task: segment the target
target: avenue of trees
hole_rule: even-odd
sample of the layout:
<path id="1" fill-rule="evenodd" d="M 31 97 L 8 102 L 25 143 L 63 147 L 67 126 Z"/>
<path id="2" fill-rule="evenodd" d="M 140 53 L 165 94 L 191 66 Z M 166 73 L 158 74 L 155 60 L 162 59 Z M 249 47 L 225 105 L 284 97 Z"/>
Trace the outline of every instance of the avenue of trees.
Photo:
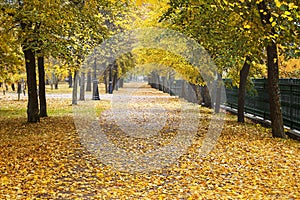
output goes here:
<path id="1" fill-rule="evenodd" d="M 244 122 L 244 105 L 247 82 L 249 73 L 257 67 L 256 63 L 266 63 L 267 67 L 268 88 L 270 104 L 272 128 L 272 133 L 274 137 L 286 137 L 284 132 L 280 100 L 280 93 L 278 85 L 279 73 L 279 69 L 278 62 L 280 53 L 290 57 L 295 57 L 299 56 L 299 35 L 300 27 L 299 2 L 295 1 L 263 0 L 218 1 L 185 1 L 171 0 L 169 3 L 170 6 L 160 20 L 165 21 L 196 40 L 208 50 L 219 69 L 219 75 L 229 77 L 239 83 L 238 112 L 238 121 Z"/>
<path id="2" fill-rule="evenodd" d="M 25 63 L 28 97 L 28 108 L 27 110 L 28 122 L 38 122 L 39 118 L 47 116 L 45 92 L 45 59 L 46 57 L 49 61 L 51 57 L 65 63 L 69 70 L 73 71 L 77 69 L 87 53 L 96 45 L 100 43 L 108 36 L 109 32 L 108 28 L 104 24 L 105 18 L 100 12 L 112 8 L 110 2 L 100 1 L 80 1 L 72 0 L 68 1 L 28 0 L 1 0 L 0 4 L 1 14 L 0 19 L 2 40 L 1 45 L 1 49 L 8 49 L 1 57 L 1 67 L 6 68 L 8 67 L 11 72 L 15 72 L 20 65 L 20 59 Z M 38 70 L 38 91 L 37 88 L 37 82 L 36 67 Z"/>
<path id="3" fill-rule="evenodd" d="M 218 78 L 231 78 L 234 84 L 239 86 L 238 109 L 238 122 L 244 122 L 244 106 L 246 90 L 250 83 L 250 78 L 262 76 L 264 70 L 268 79 L 272 128 L 273 137 L 285 138 L 280 101 L 280 93 L 278 85 L 279 75 L 279 64 L 286 66 L 296 66 L 296 61 L 286 61 L 291 58 L 298 58 L 300 54 L 300 6 L 298 1 L 292 0 L 182 0 L 157 1 L 153 0 L 136 1 L 70 0 L 0 0 L 0 29 L 1 35 L 0 42 L 0 72 L 2 76 L 9 74 L 18 74 L 26 71 L 28 98 L 28 107 L 27 112 L 28 122 L 38 122 L 39 118 L 47 116 L 47 111 L 45 93 L 45 76 L 57 77 L 57 62 L 64 68 L 64 73 L 69 73 L 70 86 L 74 87 L 75 93 L 79 77 L 83 80 L 87 77 L 88 85 L 91 85 L 91 71 L 82 72 L 78 70 L 82 63 L 93 65 L 94 61 L 85 60 L 87 55 L 104 40 L 116 33 L 140 27 L 154 26 L 167 28 L 176 30 L 195 40 L 208 51 L 218 68 Z M 160 63 L 166 66 L 171 66 L 188 81 L 195 85 L 205 85 L 200 75 L 186 62 L 169 53 L 153 49 L 143 49 L 121 56 L 103 74 L 102 80 L 106 85 L 106 91 L 111 93 L 116 84 L 132 67 L 146 63 Z M 285 67 L 283 71 L 286 77 L 292 74 L 289 68 Z M 80 99 L 84 100 L 84 89 L 80 89 Z M 38 69 L 38 90 L 36 69 Z M 75 104 L 78 99 L 73 99 Z"/>

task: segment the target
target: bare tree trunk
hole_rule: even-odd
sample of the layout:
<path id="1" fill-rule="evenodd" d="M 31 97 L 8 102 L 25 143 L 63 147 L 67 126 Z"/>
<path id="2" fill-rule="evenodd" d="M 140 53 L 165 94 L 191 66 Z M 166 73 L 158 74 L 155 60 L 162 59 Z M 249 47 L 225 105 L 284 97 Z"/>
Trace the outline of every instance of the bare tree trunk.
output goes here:
<path id="1" fill-rule="evenodd" d="M 113 79 L 112 81 L 113 76 L 112 78 L 113 75 L 112 72 L 113 74 L 112 70 L 113 72 L 112 68 L 112 64 L 110 64 L 109 67 L 109 76 L 108 89 L 108 93 L 111 94 L 113 93 Z"/>
<path id="2" fill-rule="evenodd" d="M 85 85 L 85 73 L 83 72 L 81 72 L 81 77 L 80 92 L 80 96 L 79 100 L 84 101 L 85 99 L 85 89 L 84 91 Z"/>
<path id="3" fill-rule="evenodd" d="M 217 75 L 217 84 L 216 93 L 215 108 L 215 113 L 219 113 L 220 112 L 221 96 L 222 76 L 219 72 Z"/>
<path id="4" fill-rule="evenodd" d="M 38 99 L 37 94 L 36 72 L 36 67 L 35 56 L 32 49 L 31 49 L 25 45 L 24 44 L 23 49 L 25 59 L 26 69 L 27 80 L 28 96 L 27 115 L 27 121 L 30 122 L 38 122 L 40 118 L 39 117 Z"/>
<path id="5" fill-rule="evenodd" d="M 107 81 L 108 83 L 107 78 L 107 70 L 105 70 L 103 76 L 105 87 L 105 93 L 108 93 L 108 86 Z"/>
<path id="6" fill-rule="evenodd" d="M 87 82 L 86 91 L 92 91 L 92 80 L 91 71 L 89 70 L 87 74 Z"/>
<path id="7" fill-rule="evenodd" d="M 200 86 L 194 84 L 190 84 L 193 89 L 195 93 L 196 101 L 193 103 L 196 103 L 200 105 L 201 104 L 203 100 L 201 95 Z"/>
<path id="8" fill-rule="evenodd" d="M 277 47 L 276 42 L 270 41 L 267 47 L 267 56 L 268 64 L 267 62 L 268 72 L 268 89 L 269 95 L 270 113 L 272 132 L 272 137 L 286 138 L 284 131 L 282 114 L 281 107 L 280 99 L 279 80 L 279 73 L 278 60 Z M 271 23 L 270 21 L 271 15 L 270 11 L 267 7 L 265 0 L 262 0 L 257 6 L 260 16 L 263 25 L 270 25 Z M 275 29 L 271 27 L 270 34 L 274 35 L 276 33 Z"/>
<path id="9" fill-rule="evenodd" d="M 45 83 L 45 77 L 44 62 L 44 58 L 43 56 L 39 56 L 38 59 L 38 65 L 39 83 L 39 91 L 40 109 L 40 117 L 47 117 L 47 109 L 46 100 Z"/>
<path id="10" fill-rule="evenodd" d="M 72 105 L 77 105 L 77 93 L 78 81 L 78 77 L 77 72 L 78 74 L 77 70 L 75 70 L 74 75 L 73 91 L 72 94 Z"/>
<path id="11" fill-rule="evenodd" d="M 73 87 L 72 83 L 73 85 L 72 77 L 72 73 L 70 69 L 69 71 L 68 80 L 69 84 L 69 88 L 72 88 Z"/>
<path id="12" fill-rule="evenodd" d="M 94 65 L 93 80 L 93 89 L 92 96 L 92 100 L 100 100 L 99 92 L 98 87 L 97 71 L 97 66 L 96 57 L 94 61 Z"/>
<path id="13" fill-rule="evenodd" d="M 238 96 L 238 122 L 244 123 L 244 117 L 245 103 L 246 87 L 247 79 L 250 69 L 250 63 L 251 61 L 249 56 L 247 56 L 243 66 L 241 70 L 240 71 L 240 78 Z"/>
<path id="14" fill-rule="evenodd" d="M 204 106 L 210 108 L 212 108 L 211 95 L 210 97 L 209 89 L 207 85 L 206 84 L 203 88 L 203 94 Z"/>
<path id="15" fill-rule="evenodd" d="M 122 78 L 120 78 L 119 81 L 119 88 L 123 88 L 124 83 L 124 79 Z"/>

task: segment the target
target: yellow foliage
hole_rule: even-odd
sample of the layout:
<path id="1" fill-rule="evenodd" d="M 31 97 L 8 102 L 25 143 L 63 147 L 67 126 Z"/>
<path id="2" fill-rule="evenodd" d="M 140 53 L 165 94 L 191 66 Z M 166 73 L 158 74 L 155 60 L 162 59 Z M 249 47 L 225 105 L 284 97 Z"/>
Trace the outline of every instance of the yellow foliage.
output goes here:
<path id="1" fill-rule="evenodd" d="M 285 78 L 300 78 L 300 59 L 291 59 L 287 61 L 283 61 L 280 66 L 280 77 Z"/>

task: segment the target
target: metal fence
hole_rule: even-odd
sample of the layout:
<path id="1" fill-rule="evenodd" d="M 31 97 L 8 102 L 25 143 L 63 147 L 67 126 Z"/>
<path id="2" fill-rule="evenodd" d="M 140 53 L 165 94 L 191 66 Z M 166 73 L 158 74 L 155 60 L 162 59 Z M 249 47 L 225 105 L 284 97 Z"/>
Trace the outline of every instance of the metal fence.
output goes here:
<path id="1" fill-rule="evenodd" d="M 191 84 L 184 80 L 167 79 L 166 77 L 156 76 L 150 76 L 152 77 L 148 77 L 148 82 L 151 87 L 159 90 L 169 94 L 172 96 L 177 96 L 186 100 L 190 102 L 196 103 L 197 101 L 197 97 L 195 92 L 191 85 Z"/>
<path id="2" fill-rule="evenodd" d="M 279 84 L 281 100 L 281 106 L 283 117 L 284 124 L 292 129 L 300 130 L 300 79 L 280 79 Z M 270 119 L 270 115 L 269 100 L 267 79 L 253 79 L 253 89 L 252 89 L 246 93 L 245 104 L 245 112 L 261 117 L 264 119 L 268 120 Z M 225 80 L 226 84 L 227 106 L 237 109 L 238 95 L 238 88 L 230 86 L 230 80 Z"/>
<path id="3" fill-rule="evenodd" d="M 280 79 L 279 84 L 281 100 L 281 106 L 283 117 L 284 125 L 289 127 L 292 129 L 300 130 L 300 79 Z M 246 93 L 245 102 L 245 112 L 257 116 L 261 117 L 265 120 L 270 120 L 270 111 L 267 79 L 252 79 L 253 87 Z M 195 92 L 190 83 L 183 80 L 173 80 L 162 77 L 158 75 L 150 76 L 148 77 L 148 81 L 151 86 L 152 87 L 174 96 L 178 96 L 187 100 L 188 101 L 196 103 L 197 99 Z M 227 79 L 223 79 L 226 87 L 226 103 L 225 103 L 228 107 L 238 109 L 238 88 L 231 85 L 231 80 Z M 215 97 L 214 96 L 215 92 L 211 92 L 212 95 L 211 100 L 214 101 Z M 201 86 L 198 86 L 202 92 L 203 91 Z"/>

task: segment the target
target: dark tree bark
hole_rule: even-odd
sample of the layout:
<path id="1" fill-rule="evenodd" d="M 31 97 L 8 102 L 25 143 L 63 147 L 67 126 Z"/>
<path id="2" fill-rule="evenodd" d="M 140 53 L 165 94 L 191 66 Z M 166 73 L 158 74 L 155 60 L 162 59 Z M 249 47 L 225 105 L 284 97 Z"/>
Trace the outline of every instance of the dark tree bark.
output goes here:
<path id="1" fill-rule="evenodd" d="M 36 67 L 35 56 L 33 50 L 28 47 L 26 46 L 28 45 L 23 45 L 23 51 L 25 59 L 26 70 L 27 80 L 28 97 L 27 114 L 27 120 L 28 122 L 32 122 L 34 123 L 39 121 L 39 114 L 38 101 L 37 92 L 36 73 Z"/>
<path id="2" fill-rule="evenodd" d="M 210 108 L 212 108 L 211 95 L 210 97 L 209 89 L 207 85 L 206 84 L 203 88 L 203 96 L 204 106 Z"/>
<path id="3" fill-rule="evenodd" d="M 282 114 L 281 107 L 280 99 L 279 80 L 279 75 L 278 58 L 277 47 L 276 42 L 270 41 L 266 48 L 267 52 L 267 58 L 268 64 L 267 62 L 268 74 L 268 87 L 269 97 L 270 111 L 270 115 L 272 131 L 272 137 L 286 138 L 284 131 Z M 264 0 L 257 5 L 257 6 L 263 26 L 264 25 L 266 26 L 271 24 L 270 20 L 271 16 L 271 13 L 266 4 Z M 271 28 L 270 34 L 274 34 L 276 33 L 274 28 Z"/>
<path id="4" fill-rule="evenodd" d="M 20 100 L 20 96 L 22 92 L 21 86 L 21 82 L 18 82 L 17 86 L 18 100 L 19 101 Z"/>
<path id="5" fill-rule="evenodd" d="M 117 73 L 115 73 L 113 77 L 113 89 L 117 91 L 118 91 L 119 85 L 118 87 L 118 82 Z"/>
<path id="6" fill-rule="evenodd" d="M 97 72 L 97 66 L 96 57 L 94 61 L 94 65 L 93 80 L 93 89 L 92 96 L 92 100 L 100 100 L 98 85 Z"/>
<path id="7" fill-rule="evenodd" d="M 68 79 L 69 87 L 70 88 L 74 87 L 73 86 L 72 73 L 70 69 L 69 71 Z"/>
<path id="8" fill-rule="evenodd" d="M 162 91 L 164 92 L 168 92 L 166 91 L 167 85 L 167 80 L 166 76 L 163 76 L 162 79 Z"/>
<path id="9" fill-rule="evenodd" d="M 108 93 L 111 94 L 113 93 L 113 79 L 112 81 L 113 77 L 113 72 L 112 65 L 109 65 L 109 76 L 108 89 Z"/>
<path id="10" fill-rule="evenodd" d="M 81 72 L 81 77 L 80 92 L 80 96 L 79 100 L 84 101 L 85 99 L 85 89 L 84 91 L 85 85 L 85 73 L 83 72 Z"/>
<path id="11" fill-rule="evenodd" d="M 105 70 L 103 76 L 105 88 L 105 93 L 108 93 L 108 86 L 107 81 L 108 83 L 107 78 L 107 70 Z"/>
<path id="12" fill-rule="evenodd" d="M 194 84 L 190 84 L 193 89 L 195 93 L 195 96 L 196 98 L 194 103 L 196 103 L 200 105 L 201 104 L 203 100 L 201 94 L 200 86 Z"/>
<path id="13" fill-rule="evenodd" d="M 243 66 L 241 70 L 240 71 L 240 80 L 239 84 L 238 99 L 238 122 L 244 123 L 244 113 L 246 89 L 247 78 L 249 74 L 250 69 L 250 65 L 249 62 L 251 62 L 250 58 L 251 57 L 247 56 Z"/>
<path id="14" fill-rule="evenodd" d="M 175 93 L 176 92 L 171 90 L 173 90 L 173 88 L 175 77 L 173 73 L 172 73 L 170 74 L 169 75 L 169 86 L 168 90 L 169 88 L 169 93 L 170 95 L 174 95 Z"/>
<path id="15" fill-rule="evenodd" d="M 51 90 L 53 90 L 53 86 L 55 81 L 55 75 L 54 70 L 51 74 Z"/>
<path id="16" fill-rule="evenodd" d="M 112 90 L 116 90 L 117 92 L 118 88 L 118 84 L 117 86 L 118 78 L 118 67 L 116 63 L 114 63 L 112 73 L 112 77 L 113 75 L 112 80 Z"/>
<path id="17" fill-rule="evenodd" d="M 181 91 L 181 95 L 179 97 L 186 99 L 186 84 L 187 84 L 185 80 L 182 80 Z"/>
<path id="18" fill-rule="evenodd" d="M 124 84 L 124 80 L 125 79 L 121 78 L 119 80 L 119 88 L 123 88 Z"/>
<path id="19" fill-rule="evenodd" d="M 78 77 L 77 72 L 78 74 L 77 70 L 75 70 L 74 75 L 73 92 L 72 90 L 72 105 L 77 105 L 77 91 L 78 87 L 77 89 L 78 85 Z"/>
<path id="20" fill-rule="evenodd" d="M 87 74 L 87 82 L 86 91 L 92 91 L 92 80 L 91 71 L 89 70 Z"/>
<path id="21" fill-rule="evenodd" d="M 47 109 L 46 100 L 45 83 L 45 77 L 44 62 L 44 58 L 43 56 L 39 56 L 38 59 L 38 66 L 39 84 L 39 91 L 40 109 L 40 117 L 47 117 Z"/>
<path id="22" fill-rule="evenodd" d="M 222 76 L 219 72 L 217 75 L 217 83 L 216 90 L 215 109 L 215 113 L 219 113 L 220 112 L 221 96 L 222 95 L 221 92 Z"/>
<path id="23" fill-rule="evenodd" d="M 54 85 L 55 87 L 53 88 L 58 89 L 58 86 L 59 80 L 56 76 Z"/>

